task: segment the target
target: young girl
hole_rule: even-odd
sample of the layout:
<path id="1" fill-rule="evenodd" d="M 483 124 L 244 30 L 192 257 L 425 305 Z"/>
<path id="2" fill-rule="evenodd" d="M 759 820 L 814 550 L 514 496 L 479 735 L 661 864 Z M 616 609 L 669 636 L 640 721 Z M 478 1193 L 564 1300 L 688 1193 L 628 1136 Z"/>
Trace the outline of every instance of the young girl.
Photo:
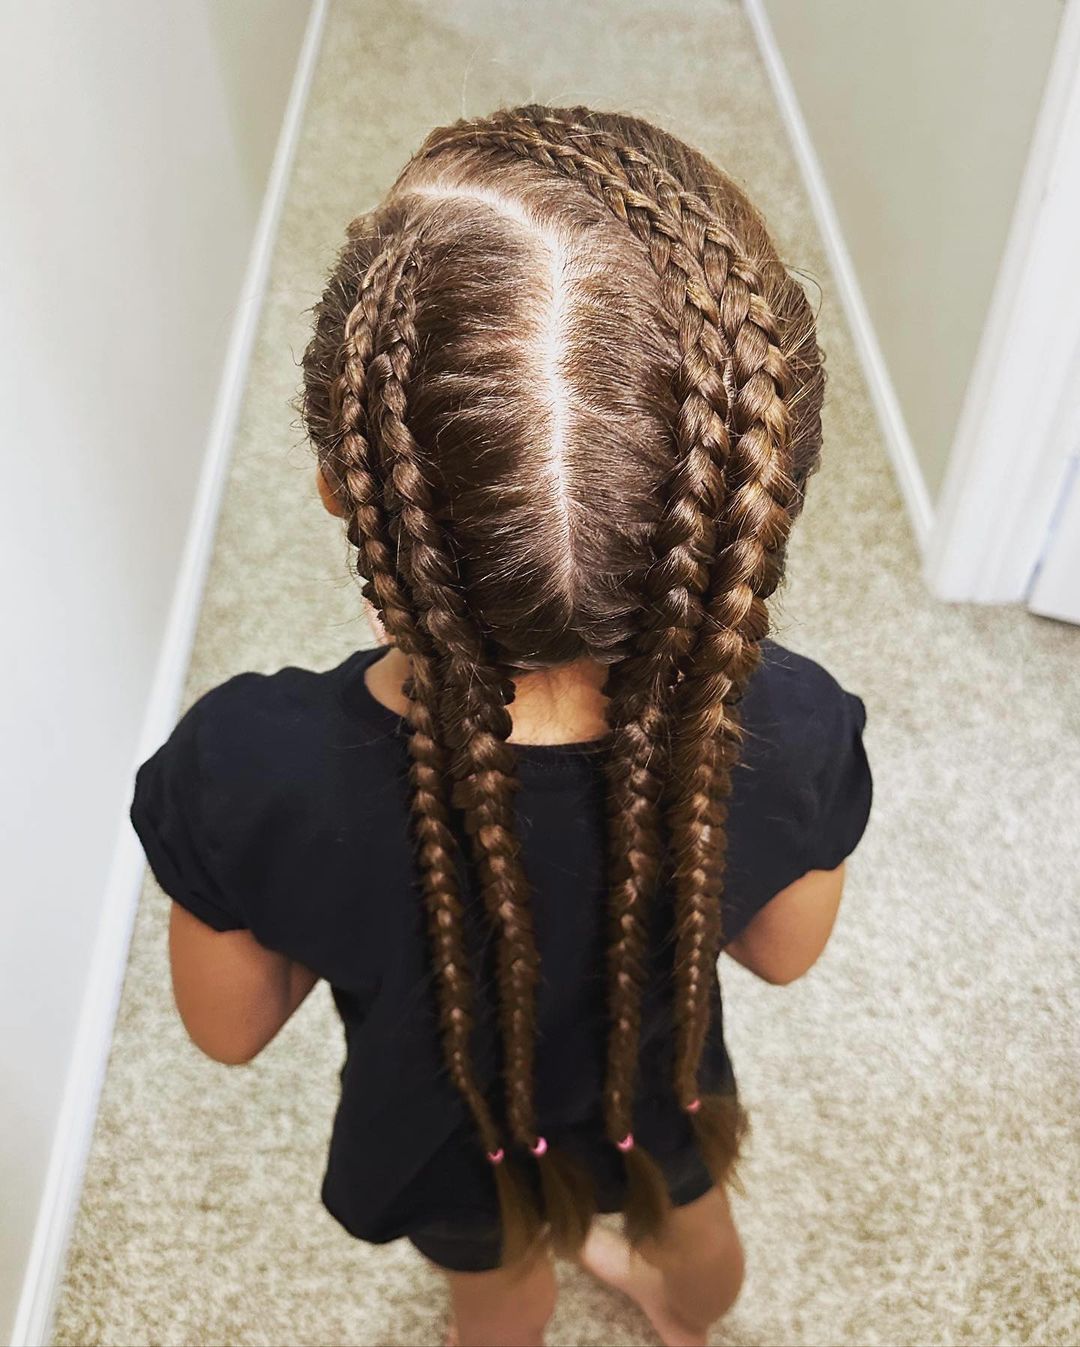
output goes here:
<path id="1" fill-rule="evenodd" d="M 770 982 L 791 982 L 822 953 L 838 909 L 845 858 L 860 839 L 871 805 L 862 702 L 819 666 L 769 640 L 766 601 L 782 580 L 787 536 L 819 459 L 823 373 L 812 314 L 742 190 L 692 148 L 632 116 L 528 105 L 432 131 L 379 206 L 354 221 L 320 303 L 304 364 L 303 408 L 325 506 L 344 520 L 383 646 L 354 652 L 333 670 L 239 674 L 200 697 L 138 774 L 131 815 L 157 878 L 173 899 L 170 944 L 176 1003 L 194 1043 L 220 1062 L 246 1063 L 266 1046 L 320 978 L 328 981 L 345 1029 L 346 1054 L 322 1200 L 357 1239 L 379 1243 L 405 1236 L 448 1275 L 455 1339 L 462 1344 L 539 1344 L 556 1298 L 551 1251 L 572 1257 L 641 1304 L 665 1343 L 699 1343 L 739 1294 L 744 1259 L 726 1196 L 747 1126 L 724 1041 L 716 966 L 721 949 Z M 621 1236 L 592 1218 L 623 1211 Z"/>

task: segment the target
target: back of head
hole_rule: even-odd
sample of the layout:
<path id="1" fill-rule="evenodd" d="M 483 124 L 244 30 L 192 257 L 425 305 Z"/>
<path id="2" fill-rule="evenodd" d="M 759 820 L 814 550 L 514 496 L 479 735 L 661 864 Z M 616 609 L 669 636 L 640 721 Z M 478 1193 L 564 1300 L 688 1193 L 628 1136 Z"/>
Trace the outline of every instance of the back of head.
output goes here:
<path id="1" fill-rule="evenodd" d="M 692 1117 L 717 1182 L 729 1175 L 746 1121 L 733 1100 L 698 1096 L 697 1077 L 719 947 L 725 800 L 741 740 L 738 704 L 769 628 L 765 601 L 782 579 L 787 538 L 819 456 L 823 368 L 807 298 L 780 261 L 758 213 L 735 183 L 696 151 L 650 124 L 626 115 L 528 105 L 433 130 L 378 207 L 353 221 L 321 302 L 305 360 L 304 414 L 326 478 L 342 501 L 365 590 L 394 641 L 410 658 L 409 715 L 416 840 L 430 927 L 447 1064 L 495 1168 L 509 1259 L 548 1221 L 559 1246 L 575 1248 L 588 1225 L 588 1181 L 538 1135 L 533 1092 L 536 950 L 513 816 L 516 762 L 508 740 L 514 675 L 586 658 L 607 667 L 611 1022 L 605 1095 L 608 1134 L 628 1163 L 627 1224 L 633 1238 L 658 1228 L 667 1200 L 660 1173 L 631 1134 L 648 906 L 670 841 L 677 920 L 674 973 L 678 1027 L 674 1092 Z M 497 934 L 507 1137 L 475 1078 L 469 1049 L 472 991 L 461 928 L 451 820 L 462 811 L 480 889 Z M 536 1209 L 514 1163 L 531 1151 L 541 1171 L 545 1210 Z"/>

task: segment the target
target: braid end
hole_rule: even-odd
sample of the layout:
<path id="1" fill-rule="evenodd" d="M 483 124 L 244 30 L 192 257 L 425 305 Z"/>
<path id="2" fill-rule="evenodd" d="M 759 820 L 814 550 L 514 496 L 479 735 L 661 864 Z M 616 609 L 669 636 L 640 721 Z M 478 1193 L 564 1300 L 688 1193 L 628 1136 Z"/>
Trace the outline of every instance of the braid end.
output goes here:
<path id="1" fill-rule="evenodd" d="M 692 1125 L 702 1157 L 716 1186 L 730 1185 L 742 1196 L 746 1196 L 746 1191 L 736 1167 L 743 1154 L 744 1147 L 751 1129 L 749 1116 L 735 1093 L 702 1095 L 699 1107 L 690 1112 Z"/>
<path id="2" fill-rule="evenodd" d="M 526 1177 L 513 1159 L 506 1155 L 493 1167 L 502 1233 L 501 1263 L 503 1267 L 529 1263 L 542 1251 L 543 1220 Z"/>
<path id="3" fill-rule="evenodd" d="M 583 1246 L 596 1211 L 595 1195 L 591 1176 L 572 1156 L 549 1146 L 537 1160 L 546 1215 L 550 1226 L 550 1245 L 559 1256 L 574 1258 Z"/>
<path id="4" fill-rule="evenodd" d="M 623 1152 L 627 1176 L 627 1187 L 624 1208 L 624 1235 L 633 1247 L 649 1237 L 656 1237 L 661 1233 L 671 1208 L 670 1196 L 664 1176 L 658 1165 L 638 1144 Z"/>

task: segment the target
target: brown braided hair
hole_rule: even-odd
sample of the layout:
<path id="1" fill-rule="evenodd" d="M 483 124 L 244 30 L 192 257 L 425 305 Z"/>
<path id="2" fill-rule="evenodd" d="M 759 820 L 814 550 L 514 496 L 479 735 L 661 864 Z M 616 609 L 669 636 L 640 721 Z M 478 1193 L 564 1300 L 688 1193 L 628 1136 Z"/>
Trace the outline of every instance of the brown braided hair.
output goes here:
<path id="1" fill-rule="evenodd" d="M 721 943 L 726 804 L 743 737 L 738 708 L 769 628 L 766 601 L 782 580 L 788 535 L 819 459 L 824 371 L 804 290 L 781 263 L 760 216 L 736 184 L 691 147 L 630 115 L 528 105 L 433 130 L 377 208 L 353 221 L 320 303 L 304 363 L 303 414 L 325 476 L 343 506 L 366 596 L 411 666 L 406 687 L 414 826 L 447 1068 L 493 1164 L 508 1264 L 536 1246 L 545 1224 L 562 1252 L 580 1248 L 593 1213 L 589 1177 L 539 1134 L 534 1085 L 538 956 L 515 822 L 516 758 L 510 742 L 515 675 L 588 658 L 606 667 L 610 1026 L 604 1094 L 606 1131 L 627 1162 L 626 1232 L 634 1242 L 660 1229 L 669 1203 L 662 1172 L 633 1136 L 642 999 L 649 958 L 649 909 L 668 874 L 675 894 L 675 1089 L 716 1183 L 731 1180 L 748 1121 L 735 1095 L 699 1094 L 698 1068 L 709 1027 Z M 465 939 L 454 822 L 459 817 L 495 944 L 505 1124 L 479 1085 L 472 1058 L 474 983 Z M 538 1165 L 541 1204 L 520 1162 Z"/>

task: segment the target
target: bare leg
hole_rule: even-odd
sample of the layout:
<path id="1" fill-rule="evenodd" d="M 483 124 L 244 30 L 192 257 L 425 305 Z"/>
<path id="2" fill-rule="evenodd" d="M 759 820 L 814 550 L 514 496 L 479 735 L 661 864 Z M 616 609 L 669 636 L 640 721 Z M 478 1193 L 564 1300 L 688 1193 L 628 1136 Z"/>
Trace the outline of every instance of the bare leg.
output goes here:
<path id="1" fill-rule="evenodd" d="M 472 1273 L 444 1272 L 449 1284 L 453 1326 L 447 1340 L 451 1347 L 542 1347 L 544 1330 L 555 1308 L 557 1289 L 550 1255 L 545 1253 L 525 1269 L 519 1267 Z"/>
<path id="2" fill-rule="evenodd" d="M 735 1303 L 745 1275 L 745 1257 L 724 1189 L 715 1187 L 693 1203 L 672 1210 L 663 1238 L 646 1241 L 634 1252 L 619 1234 L 595 1223 L 581 1255 L 582 1266 L 634 1300 L 650 1320 L 665 1347 L 704 1347 L 710 1326 Z"/>

